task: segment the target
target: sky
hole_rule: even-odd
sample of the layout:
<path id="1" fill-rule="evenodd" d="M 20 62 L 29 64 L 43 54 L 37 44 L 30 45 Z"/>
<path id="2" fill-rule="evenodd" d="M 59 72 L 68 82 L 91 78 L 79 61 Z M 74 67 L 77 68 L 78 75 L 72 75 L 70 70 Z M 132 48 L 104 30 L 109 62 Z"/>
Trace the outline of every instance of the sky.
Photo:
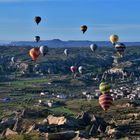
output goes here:
<path id="1" fill-rule="evenodd" d="M 101 41 L 105 41 L 109 40 L 109 36 L 112 34 L 116 34 L 120 37 L 120 41 L 140 41 L 140 0 L 0 0 L 0 40 L 9 41 L 26 41 L 24 40 L 30 41 L 34 40 L 34 36 L 40 36 L 42 40 L 59 39 L 64 40 L 82 40 Z M 88 30 L 84 35 L 80 30 L 80 25 L 88 25 Z M 34 21 L 34 16 L 38 16 L 42 17 L 42 19 L 38 27 Z"/>

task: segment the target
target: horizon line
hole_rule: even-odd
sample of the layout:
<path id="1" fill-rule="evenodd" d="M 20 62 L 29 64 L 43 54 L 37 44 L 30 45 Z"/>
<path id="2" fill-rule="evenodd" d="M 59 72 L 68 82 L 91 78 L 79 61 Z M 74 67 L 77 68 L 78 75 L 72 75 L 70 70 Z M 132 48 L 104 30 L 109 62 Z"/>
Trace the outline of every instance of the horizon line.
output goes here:
<path id="1" fill-rule="evenodd" d="M 54 40 L 67 41 L 85 41 L 98 42 L 111 42 L 108 40 L 76 40 L 70 39 L 72 40 L 66 40 L 55 38 L 54 39 L 42 40 L 38 41 L 40 42 Z M 0 40 L 0 42 L 36 42 L 33 40 Z M 140 42 L 140 41 L 117 41 L 120 42 L 132 42 L 130 43 L 135 42 Z"/>

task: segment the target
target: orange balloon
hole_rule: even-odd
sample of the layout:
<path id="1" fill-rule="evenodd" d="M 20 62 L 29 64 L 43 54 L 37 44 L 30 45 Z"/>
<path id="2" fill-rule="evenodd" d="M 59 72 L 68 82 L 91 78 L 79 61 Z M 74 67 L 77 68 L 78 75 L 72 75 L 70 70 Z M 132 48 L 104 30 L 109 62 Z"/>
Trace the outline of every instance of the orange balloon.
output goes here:
<path id="1" fill-rule="evenodd" d="M 32 48 L 31 50 L 30 48 L 29 54 L 32 59 L 32 60 L 36 60 L 39 56 L 40 55 L 40 51 L 39 48 Z"/>

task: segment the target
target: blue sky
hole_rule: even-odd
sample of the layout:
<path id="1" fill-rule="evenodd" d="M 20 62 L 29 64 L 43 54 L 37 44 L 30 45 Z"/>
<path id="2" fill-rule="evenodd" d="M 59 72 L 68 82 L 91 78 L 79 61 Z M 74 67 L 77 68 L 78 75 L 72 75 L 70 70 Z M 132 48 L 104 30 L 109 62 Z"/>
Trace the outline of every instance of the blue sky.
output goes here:
<path id="1" fill-rule="evenodd" d="M 33 40 L 35 35 L 39 35 L 42 40 L 56 39 L 57 38 L 64 40 L 83 40 L 102 41 L 107 40 L 111 34 L 118 34 L 120 38 L 120 41 L 140 41 L 140 0 L 0 0 L 0 40 Z M 84 24 L 88 25 L 88 31 L 83 35 L 80 31 L 80 26 Z M 41 23 L 37 26 L 34 22 L 34 17 L 38 15 L 42 17 Z"/>

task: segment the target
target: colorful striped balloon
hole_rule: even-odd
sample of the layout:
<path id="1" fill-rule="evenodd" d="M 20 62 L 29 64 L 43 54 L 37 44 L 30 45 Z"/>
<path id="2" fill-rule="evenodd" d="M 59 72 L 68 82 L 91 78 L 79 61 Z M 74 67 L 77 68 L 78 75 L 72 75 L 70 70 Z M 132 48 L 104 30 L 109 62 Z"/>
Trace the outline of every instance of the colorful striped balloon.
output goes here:
<path id="1" fill-rule="evenodd" d="M 109 83 L 105 82 L 101 82 L 101 85 L 100 83 L 99 88 L 102 94 L 109 93 L 111 88 L 111 85 Z"/>
<path id="2" fill-rule="evenodd" d="M 117 51 L 119 55 L 123 55 L 124 51 L 125 51 L 126 47 L 123 43 L 118 43 L 115 45 L 116 51 Z"/>
<path id="3" fill-rule="evenodd" d="M 107 94 L 104 94 L 99 97 L 99 102 L 100 106 L 104 109 L 103 110 L 107 111 L 109 109 L 113 102 L 113 100 L 111 96 Z"/>

